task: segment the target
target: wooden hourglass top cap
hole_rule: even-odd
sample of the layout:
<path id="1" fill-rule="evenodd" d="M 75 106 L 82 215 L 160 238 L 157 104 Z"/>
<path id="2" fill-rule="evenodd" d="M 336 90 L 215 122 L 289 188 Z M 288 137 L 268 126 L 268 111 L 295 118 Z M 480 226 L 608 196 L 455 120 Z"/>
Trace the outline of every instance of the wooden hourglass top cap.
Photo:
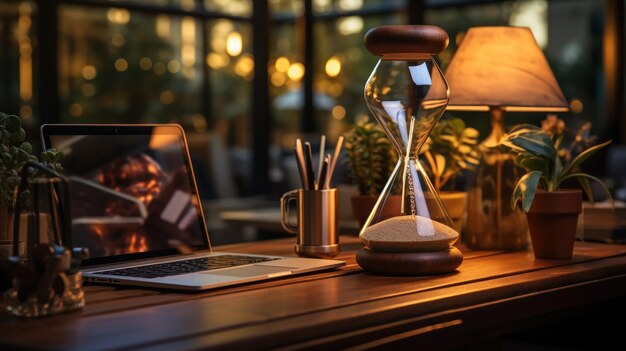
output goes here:
<path id="1" fill-rule="evenodd" d="M 449 40 L 448 34 L 442 29 L 436 26 L 422 25 L 390 25 L 377 27 L 368 31 L 365 36 L 365 46 L 371 53 L 378 56 L 383 60 L 404 60 L 427 59 L 431 56 L 439 54 L 447 47 Z"/>

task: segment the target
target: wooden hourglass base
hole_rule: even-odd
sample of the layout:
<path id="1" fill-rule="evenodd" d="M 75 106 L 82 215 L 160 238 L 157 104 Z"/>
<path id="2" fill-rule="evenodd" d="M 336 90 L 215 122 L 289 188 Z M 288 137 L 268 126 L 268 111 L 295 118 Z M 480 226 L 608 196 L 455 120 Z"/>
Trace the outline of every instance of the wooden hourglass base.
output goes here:
<path id="1" fill-rule="evenodd" d="M 451 272 L 460 266 L 463 260 L 463 254 L 452 245 L 449 249 L 440 251 L 420 252 L 391 252 L 373 251 L 366 247 L 359 250 L 356 256 L 357 263 L 365 270 L 373 274 L 389 276 L 408 276 L 431 275 L 442 274 Z"/>

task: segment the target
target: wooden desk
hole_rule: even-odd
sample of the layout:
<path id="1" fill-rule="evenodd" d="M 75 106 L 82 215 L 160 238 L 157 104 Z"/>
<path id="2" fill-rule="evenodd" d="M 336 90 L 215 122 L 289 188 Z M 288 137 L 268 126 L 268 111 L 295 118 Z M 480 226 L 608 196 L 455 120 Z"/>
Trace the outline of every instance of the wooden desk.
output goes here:
<path id="1" fill-rule="evenodd" d="M 312 348 L 328 350 L 353 346 L 368 348 L 388 344 L 395 348 L 404 345 L 444 349 L 528 327 L 583 306 L 626 295 L 626 246 L 577 242 L 574 259 L 559 261 L 535 260 L 530 252 L 465 252 L 465 260 L 458 273 L 433 277 L 380 277 L 363 273 L 354 262 L 354 251 L 360 246 L 355 237 L 342 237 L 344 252 L 340 258 L 349 261 L 343 269 L 304 276 L 193 294 L 131 288 L 115 288 L 107 286 L 87 286 L 87 305 L 82 311 L 33 320 L 18 319 L 8 315 L 0 315 L 0 351 L 19 348 L 172 350 L 185 349 L 230 349 L 239 350 L 275 348 L 291 349 Z M 234 245 L 218 249 L 273 254 L 292 254 L 292 238 L 275 241 Z"/>

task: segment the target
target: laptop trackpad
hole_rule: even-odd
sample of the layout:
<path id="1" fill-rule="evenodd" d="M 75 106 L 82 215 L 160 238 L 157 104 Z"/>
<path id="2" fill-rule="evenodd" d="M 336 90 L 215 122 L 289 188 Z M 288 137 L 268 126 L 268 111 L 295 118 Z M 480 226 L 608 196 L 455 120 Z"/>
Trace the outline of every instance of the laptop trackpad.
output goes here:
<path id="1" fill-rule="evenodd" d="M 276 267 L 270 266 L 253 265 L 249 266 L 228 269 L 216 271 L 212 271 L 202 272 L 200 273 L 215 275 L 225 276 L 242 277 L 265 276 L 271 276 L 275 275 L 277 276 L 285 274 L 290 274 L 297 267 Z"/>

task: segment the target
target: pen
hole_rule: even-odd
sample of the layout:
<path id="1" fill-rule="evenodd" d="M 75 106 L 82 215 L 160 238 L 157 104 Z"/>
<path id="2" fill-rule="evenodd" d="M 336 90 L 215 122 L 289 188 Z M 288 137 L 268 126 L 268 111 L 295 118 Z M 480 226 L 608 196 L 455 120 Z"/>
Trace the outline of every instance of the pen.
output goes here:
<path id="1" fill-rule="evenodd" d="M 310 143 L 305 141 L 304 145 L 305 149 L 305 157 L 306 175 L 308 182 L 308 189 L 313 190 L 317 189 L 316 188 L 315 179 L 313 168 L 312 153 L 312 148 Z"/>
<path id="2" fill-rule="evenodd" d="M 318 189 L 322 190 L 323 189 L 327 189 L 326 184 L 327 184 L 326 180 L 328 173 L 327 173 L 330 161 L 330 154 L 327 154 L 324 158 L 324 160 L 320 168 L 320 172 L 318 182 Z"/>

